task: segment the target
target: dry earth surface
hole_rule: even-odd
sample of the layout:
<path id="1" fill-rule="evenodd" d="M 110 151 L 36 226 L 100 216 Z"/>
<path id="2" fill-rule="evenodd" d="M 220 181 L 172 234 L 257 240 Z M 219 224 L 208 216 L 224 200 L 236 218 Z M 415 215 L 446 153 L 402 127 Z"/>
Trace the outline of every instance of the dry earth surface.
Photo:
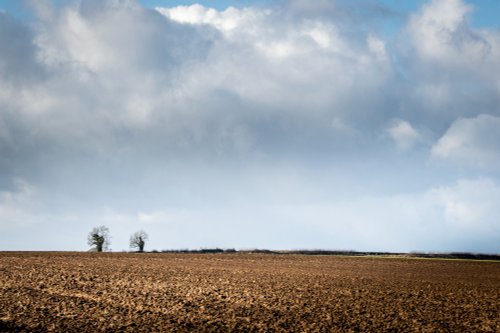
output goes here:
<path id="1" fill-rule="evenodd" d="M 198 254 L 40 253 L 6 253 L 0 253 L 0 332 L 27 331 L 91 332 L 100 331 L 175 331 L 227 332 L 232 331 L 256 332 L 409 331 L 500 332 L 500 262 L 390 258 L 246 254 Z"/>

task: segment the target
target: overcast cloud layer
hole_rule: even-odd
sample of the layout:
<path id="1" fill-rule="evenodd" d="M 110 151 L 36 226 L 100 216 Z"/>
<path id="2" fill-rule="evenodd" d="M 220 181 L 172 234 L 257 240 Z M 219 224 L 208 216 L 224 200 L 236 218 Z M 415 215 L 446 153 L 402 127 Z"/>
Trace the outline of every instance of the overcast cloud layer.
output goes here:
<path id="1" fill-rule="evenodd" d="M 217 10 L 197 5 L 152 9 L 131 0 L 81 0 L 54 7 L 49 1 L 30 1 L 34 19 L 20 19 L 0 10 L 0 250 L 86 250 L 86 235 L 94 225 L 107 225 L 112 233 L 111 249 L 128 249 L 128 236 L 141 228 L 151 234 L 147 249 L 218 247 L 287 249 L 310 248 L 386 251 L 464 251 L 500 253 L 500 30 L 473 27 L 468 19 L 474 8 L 463 0 L 436 0 L 423 2 L 419 9 L 404 19 L 404 25 L 389 34 L 384 24 L 400 14 L 372 1 L 341 5 L 331 1 L 281 1 L 263 6 Z"/>

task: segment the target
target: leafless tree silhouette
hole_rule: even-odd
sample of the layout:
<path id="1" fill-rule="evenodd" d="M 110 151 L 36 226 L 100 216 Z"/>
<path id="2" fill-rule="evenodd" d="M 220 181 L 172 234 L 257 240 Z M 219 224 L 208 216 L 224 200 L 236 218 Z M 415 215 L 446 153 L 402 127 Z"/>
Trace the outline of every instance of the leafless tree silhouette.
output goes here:
<path id="1" fill-rule="evenodd" d="M 96 251 L 98 252 L 102 252 L 103 250 L 107 250 L 110 243 L 110 237 L 109 230 L 107 227 L 103 226 L 98 226 L 100 227 L 94 227 L 90 233 L 88 235 L 88 245 L 93 246 L 95 246 Z"/>
<path id="2" fill-rule="evenodd" d="M 136 232 L 130 237 L 130 247 L 138 250 L 138 252 L 143 252 L 144 250 L 145 243 L 148 239 L 148 235 L 145 231 L 141 230 Z"/>

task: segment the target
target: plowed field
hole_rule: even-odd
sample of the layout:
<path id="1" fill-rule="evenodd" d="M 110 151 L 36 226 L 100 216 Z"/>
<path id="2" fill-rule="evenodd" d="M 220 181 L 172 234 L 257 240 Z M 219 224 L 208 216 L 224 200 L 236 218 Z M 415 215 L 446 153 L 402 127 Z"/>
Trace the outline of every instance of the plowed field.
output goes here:
<path id="1" fill-rule="evenodd" d="M 323 256 L 235 254 L 200 255 L 188 254 L 50 253 L 0 253 L 0 331 L 54 331 L 65 332 L 128 331 L 133 332 L 146 331 L 261 332 L 408 331 L 500 332 L 500 262 L 493 262 Z"/>

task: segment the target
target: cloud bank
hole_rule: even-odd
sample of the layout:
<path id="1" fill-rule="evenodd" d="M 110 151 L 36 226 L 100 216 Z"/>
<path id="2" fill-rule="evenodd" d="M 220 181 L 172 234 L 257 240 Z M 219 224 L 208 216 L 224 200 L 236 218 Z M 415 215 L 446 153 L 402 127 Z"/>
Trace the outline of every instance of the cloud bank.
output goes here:
<path id="1" fill-rule="evenodd" d="M 396 33 L 386 33 L 383 25 L 398 14 L 378 3 L 376 8 L 365 2 L 347 5 L 329 1 L 314 2 L 288 1 L 261 6 L 217 10 L 199 5 L 147 9 L 138 2 L 83 0 L 57 6 L 48 1 L 33 2 L 34 19 L 25 21 L 0 11 L 0 224 L 3 249 L 85 249 L 86 234 L 94 225 L 105 224 L 111 228 L 113 250 L 126 249 L 129 235 L 140 228 L 150 231 L 151 248 L 219 246 L 227 247 L 314 248 L 403 251 L 468 251 L 499 252 L 499 215 L 495 203 L 500 197 L 500 77 L 500 30 L 473 27 L 468 19 L 474 8 L 462 0 L 437 0 L 425 2 Z"/>

